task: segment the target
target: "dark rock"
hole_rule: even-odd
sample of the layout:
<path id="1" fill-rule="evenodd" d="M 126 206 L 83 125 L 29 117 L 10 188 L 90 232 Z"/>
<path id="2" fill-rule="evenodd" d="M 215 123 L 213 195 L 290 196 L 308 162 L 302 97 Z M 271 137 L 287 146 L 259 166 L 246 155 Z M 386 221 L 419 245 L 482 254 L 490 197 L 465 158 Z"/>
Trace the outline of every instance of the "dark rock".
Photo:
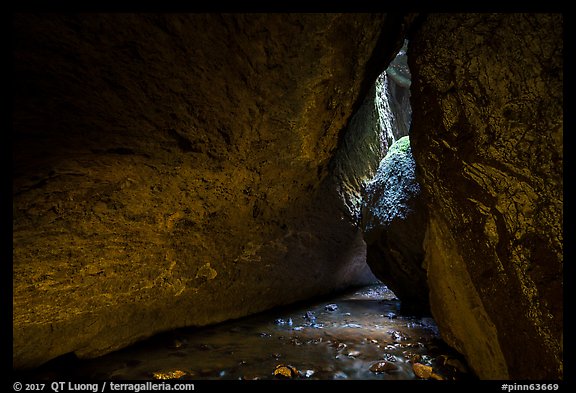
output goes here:
<path id="1" fill-rule="evenodd" d="M 329 304 L 325 306 L 325 310 L 328 311 L 332 312 L 337 310 L 338 308 L 339 307 L 335 304 Z"/>
<path id="2" fill-rule="evenodd" d="M 369 368 L 371 372 L 378 373 L 389 372 L 398 371 L 399 367 L 395 364 L 391 362 L 387 361 L 378 361 L 380 362 L 373 363 Z"/>
<path id="3" fill-rule="evenodd" d="M 405 136 L 396 141 L 391 147 L 386 156 L 382 161 L 375 177 L 366 187 L 362 218 L 365 240 L 367 244 L 367 261 L 374 274 L 383 282 L 400 298 L 403 312 L 425 312 L 429 311 L 427 276 L 423 266 L 424 254 L 422 246 L 426 229 L 427 213 L 426 205 L 420 195 L 420 187 L 415 178 L 415 165 L 411 152 L 409 136 Z"/>
<path id="4" fill-rule="evenodd" d="M 120 14 L 13 14 L 13 271 L 13 367 L 32 367 L 69 352 L 86 359 L 108 353 L 163 331 L 186 326 L 201 326 L 239 317 L 347 287 L 376 280 L 365 264 L 365 246 L 355 218 L 346 208 L 337 180 L 347 173 L 333 170 L 331 163 L 336 151 L 345 148 L 343 131 L 376 78 L 403 43 L 404 16 L 379 14 Z"/>
<path id="5" fill-rule="evenodd" d="M 292 326 L 293 322 L 291 318 L 285 319 L 279 318 L 274 321 L 274 323 L 277 325 L 285 325 Z"/>
<path id="6" fill-rule="evenodd" d="M 512 379 L 557 380 L 563 377 L 563 21 L 562 14 L 429 14 L 410 37 L 408 56 L 412 78 L 412 98 L 413 116 L 411 134 L 412 151 L 417 165 L 417 174 L 431 214 L 424 246 L 432 312 L 444 339 L 465 356 L 472 369 L 481 379 Z"/>
<path id="7" fill-rule="evenodd" d="M 309 311 L 306 311 L 305 315 L 302 317 L 312 323 L 315 323 L 316 319 L 316 318 L 313 312 Z"/>

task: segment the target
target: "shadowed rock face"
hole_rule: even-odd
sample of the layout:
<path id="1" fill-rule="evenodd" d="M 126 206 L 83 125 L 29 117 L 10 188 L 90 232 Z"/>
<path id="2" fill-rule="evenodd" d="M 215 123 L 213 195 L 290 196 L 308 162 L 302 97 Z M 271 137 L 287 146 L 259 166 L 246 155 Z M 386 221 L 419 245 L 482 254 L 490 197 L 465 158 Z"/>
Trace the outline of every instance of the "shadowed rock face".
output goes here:
<path id="1" fill-rule="evenodd" d="M 469 363 L 481 378 L 554 379 L 562 376 L 562 273 L 563 269 L 562 234 L 563 172 L 562 15 L 484 14 L 433 14 L 428 16 L 410 38 L 409 59 L 412 81 L 413 124 L 411 139 L 419 180 L 427 196 L 430 213 L 427 236 L 424 245 L 432 311 L 444 338 L 467 357 Z"/>
<path id="2" fill-rule="evenodd" d="M 71 351 L 82 357 L 93 357 L 115 350 L 160 331 L 185 326 L 214 323 L 374 279 L 365 262 L 365 244 L 355 222 L 335 188 L 327 167 L 338 145 L 339 136 L 359 101 L 402 44 L 402 19 L 370 14 L 251 15 L 153 14 L 28 15 L 14 15 L 14 202 L 13 207 L 14 367 L 32 367 Z"/>
<path id="3" fill-rule="evenodd" d="M 367 247 L 367 262 L 374 274 L 392 290 L 402 302 L 402 311 L 412 313 L 429 313 L 427 274 L 423 266 L 424 255 L 423 244 L 427 221 L 427 210 L 420 193 L 420 187 L 415 178 L 415 164 L 411 151 L 409 137 L 405 136 L 396 141 L 391 147 L 382 161 L 374 178 L 367 186 L 364 195 L 362 215 L 362 226 Z"/>

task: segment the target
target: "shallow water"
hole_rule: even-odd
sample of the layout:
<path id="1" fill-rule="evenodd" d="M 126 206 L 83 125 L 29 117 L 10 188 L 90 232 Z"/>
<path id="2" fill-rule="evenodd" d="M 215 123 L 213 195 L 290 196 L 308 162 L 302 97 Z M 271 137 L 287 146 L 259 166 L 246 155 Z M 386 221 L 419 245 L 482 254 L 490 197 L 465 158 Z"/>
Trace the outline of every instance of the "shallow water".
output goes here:
<path id="1" fill-rule="evenodd" d="M 178 377 L 185 380 L 248 379 L 272 379 L 284 376 L 299 379 L 409 380 L 419 378 L 414 372 L 414 363 L 432 367 L 435 379 L 461 380 L 471 378 L 463 359 L 440 339 L 437 327 L 432 318 L 399 315 L 400 302 L 385 285 L 374 285 L 339 294 L 331 298 L 274 310 L 260 314 L 204 328 L 187 328 L 160 335 L 122 350 L 92 360 L 62 359 L 54 361 L 23 376 L 38 379 L 75 379 L 146 380 Z M 291 369 L 280 367 L 274 375 L 277 366 L 291 366 Z M 373 365 L 381 361 L 380 368 Z"/>

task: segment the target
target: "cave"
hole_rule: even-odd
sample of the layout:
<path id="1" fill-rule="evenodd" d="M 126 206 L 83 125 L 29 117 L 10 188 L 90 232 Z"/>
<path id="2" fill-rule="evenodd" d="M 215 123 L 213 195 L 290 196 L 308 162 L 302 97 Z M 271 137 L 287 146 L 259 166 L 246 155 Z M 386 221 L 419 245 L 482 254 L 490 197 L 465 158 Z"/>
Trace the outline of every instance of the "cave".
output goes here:
<path id="1" fill-rule="evenodd" d="M 562 380 L 563 374 L 563 19 L 562 14 L 310 13 L 18 13 L 12 17 L 13 68 L 12 155 L 12 356 L 14 372 L 30 371 L 61 358 L 96 359 L 178 329 L 212 326 L 382 281 L 399 298 L 405 314 L 432 315 L 443 341 L 465 360 L 475 378 L 491 380 Z M 393 100 L 386 104 L 396 116 L 380 126 L 377 113 L 383 99 L 377 85 L 386 84 Z M 407 190 L 407 195 L 389 197 L 391 182 Z"/>

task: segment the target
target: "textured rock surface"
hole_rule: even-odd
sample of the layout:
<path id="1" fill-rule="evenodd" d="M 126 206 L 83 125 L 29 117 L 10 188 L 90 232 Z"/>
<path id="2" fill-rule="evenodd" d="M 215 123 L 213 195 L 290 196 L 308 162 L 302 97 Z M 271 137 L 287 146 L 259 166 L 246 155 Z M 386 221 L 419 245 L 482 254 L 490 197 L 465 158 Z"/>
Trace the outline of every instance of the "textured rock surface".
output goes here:
<path id="1" fill-rule="evenodd" d="M 382 161 L 374 178 L 367 186 L 365 191 L 362 212 L 362 226 L 367 247 L 367 262 L 374 274 L 396 294 L 402 302 L 402 310 L 413 312 L 429 312 L 427 275 L 422 265 L 424 260 L 423 243 L 428 216 L 425 204 L 420 195 L 420 187 L 415 178 L 415 163 L 411 153 L 409 137 L 405 135 L 393 144 Z"/>
<path id="2" fill-rule="evenodd" d="M 428 16 L 410 38 L 408 57 L 412 74 L 413 125 L 411 137 L 419 181 L 428 196 L 431 213 L 425 247 L 432 312 L 445 339 L 467 357 L 469 363 L 481 378 L 552 379 L 562 377 L 563 298 L 562 293 L 563 253 L 562 249 L 563 195 L 563 90 L 562 58 L 563 44 L 561 15 L 487 14 L 433 14 Z"/>
<path id="3" fill-rule="evenodd" d="M 153 14 L 14 15 L 14 165 L 13 202 L 14 367 L 31 367 L 71 351 L 84 358 L 109 352 L 160 331 L 187 325 L 201 325 L 241 316 L 350 285 L 374 279 L 364 262 L 365 244 L 351 217 L 326 175 L 341 132 L 358 102 L 401 45 L 401 19 L 373 14 L 244 15 Z"/>
<path id="4" fill-rule="evenodd" d="M 334 179 L 337 187 L 352 215 L 359 221 L 363 195 L 362 193 L 368 182 L 375 176 L 381 161 L 394 141 L 408 134 L 411 120 L 410 91 L 410 74 L 407 64 L 406 48 L 407 42 L 403 45 L 386 70 L 378 78 L 368 93 L 359 109 L 355 112 L 348 125 L 343 140 L 330 164 L 330 173 L 334 174 Z"/>

